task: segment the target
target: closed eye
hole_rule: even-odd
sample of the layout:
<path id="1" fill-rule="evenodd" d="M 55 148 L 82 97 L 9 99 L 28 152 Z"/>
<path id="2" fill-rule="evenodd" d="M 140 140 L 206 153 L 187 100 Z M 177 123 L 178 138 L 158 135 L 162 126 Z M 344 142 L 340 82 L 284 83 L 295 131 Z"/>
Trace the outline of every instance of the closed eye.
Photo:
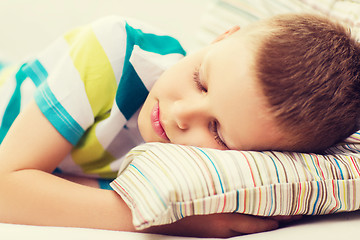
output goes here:
<path id="1" fill-rule="evenodd" d="M 210 121 L 209 128 L 210 130 L 214 136 L 215 141 L 221 146 L 227 149 L 229 149 L 226 144 L 221 138 L 219 133 L 218 132 L 218 125 L 217 121 L 212 121 L 211 123 Z"/>
<path id="2" fill-rule="evenodd" d="M 202 84 L 200 77 L 200 72 L 199 68 L 194 69 L 193 78 L 197 88 L 201 91 L 205 93 L 207 93 L 208 90 L 207 89 L 204 85 L 205 84 Z"/>

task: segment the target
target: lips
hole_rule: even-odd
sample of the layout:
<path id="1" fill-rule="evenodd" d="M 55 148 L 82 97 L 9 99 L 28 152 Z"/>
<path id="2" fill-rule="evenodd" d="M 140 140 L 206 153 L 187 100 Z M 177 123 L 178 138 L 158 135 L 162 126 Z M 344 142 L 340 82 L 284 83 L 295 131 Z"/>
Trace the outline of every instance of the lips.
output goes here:
<path id="1" fill-rule="evenodd" d="M 160 118 L 160 111 L 158 101 L 153 108 L 151 114 L 151 123 L 154 130 L 157 135 L 163 139 L 169 141 L 169 139 L 161 123 Z"/>

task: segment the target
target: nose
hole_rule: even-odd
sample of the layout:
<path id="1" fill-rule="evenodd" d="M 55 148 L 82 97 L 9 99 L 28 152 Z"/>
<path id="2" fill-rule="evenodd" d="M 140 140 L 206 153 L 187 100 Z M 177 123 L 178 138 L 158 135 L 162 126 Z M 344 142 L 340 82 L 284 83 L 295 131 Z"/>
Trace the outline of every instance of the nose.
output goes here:
<path id="1" fill-rule="evenodd" d="M 179 128 L 183 130 L 189 129 L 191 127 L 195 125 L 204 124 L 202 123 L 206 124 L 206 119 L 208 118 L 209 114 L 208 108 L 207 108 L 205 103 L 201 101 L 188 101 L 178 100 L 180 101 L 175 101 L 173 105 L 173 116 L 176 123 Z"/>

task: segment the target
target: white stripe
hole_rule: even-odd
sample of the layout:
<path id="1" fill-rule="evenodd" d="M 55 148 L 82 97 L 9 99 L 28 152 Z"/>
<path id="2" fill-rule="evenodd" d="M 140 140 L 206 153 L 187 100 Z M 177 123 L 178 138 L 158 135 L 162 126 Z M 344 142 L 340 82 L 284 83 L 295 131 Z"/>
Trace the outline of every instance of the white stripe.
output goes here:
<path id="1" fill-rule="evenodd" d="M 135 45 L 132 54 L 130 58 L 130 62 L 148 90 L 149 92 L 155 82 L 161 75 L 164 71 L 173 65 L 181 59 L 183 55 L 177 53 L 162 55 L 155 53 L 142 50 L 139 46 Z"/>
<path id="2" fill-rule="evenodd" d="M 110 163 L 110 167 L 113 172 L 118 172 L 123 161 L 125 155 L 133 148 L 144 142 L 140 134 L 138 127 L 137 121 L 140 110 L 138 110 L 131 118 L 126 124 L 127 128 L 123 128 L 118 134 L 112 143 L 108 146 L 106 150 L 118 159 Z"/>
<path id="3" fill-rule="evenodd" d="M 93 25 L 93 30 L 99 42 L 103 48 L 106 54 L 113 69 L 115 76 L 117 84 L 119 83 L 121 75 L 122 75 L 125 56 L 126 48 L 126 41 L 127 37 L 125 27 L 125 21 L 120 18 L 114 17 L 109 17 L 96 21 Z"/>
<path id="4" fill-rule="evenodd" d="M 114 139 L 118 133 L 124 126 L 126 122 L 126 118 L 123 115 L 119 110 L 117 106 L 116 102 L 115 100 L 109 117 L 103 121 L 99 122 L 96 128 L 96 135 L 98 140 L 105 150 L 107 148 Z"/>
<path id="5" fill-rule="evenodd" d="M 129 150 L 138 145 L 143 142 L 143 141 L 138 130 L 137 123 L 138 112 L 127 122 L 125 118 L 119 110 L 115 101 L 110 115 L 107 119 L 106 119 L 98 123 L 96 127 L 96 136 L 99 142 L 106 151 L 117 159 L 109 164 L 112 171 L 117 172 L 122 164 L 123 158 Z M 124 125 L 126 124 L 127 128 L 125 130 Z"/>
<path id="6" fill-rule="evenodd" d="M 49 76 L 47 81 L 52 92 L 61 104 L 81 127 L 86 130 L 93 123 L 94 117 L 92 111 L 85 89 L 84 84 L 81 79 L 78 71 L 75 67 L 71 58 L 68 54 L 69 47 L 65 40 L 59 41 L 50 49 L 39 56 L 39 60 L 48 72 Z"/>
<path id="7" fill-rule="evenodd" d="M 36 87 L 35 85 L 30 78 L 26 78 L 22 84 L 20 89 L 21 93 L 21 100 L 20 111 L 22 111 L 25 106 L 32 100 L 33 100 L 33 96 L 36 89 Z"/>
<path id="8" fill-rule="evenodd" d="M 123 157 L 117 158 L 114 162 L 113 160 L 110 164 L 110 169 L 115 172 L 119 172 L 118 171 L 122 165 L 126 157 L 126 154 L 122 156 Z"/>
<path id="9" fill-rule="evenodd" d="M 59 38 L 41 52 L 37 57 L 40 62 L 46 70 L 49 73 L 53 72 L 55 67 L 57 67 L 59 60 L 68 50 L 68 45 L 66 41 L 61 37 L 62 38 Z"/>

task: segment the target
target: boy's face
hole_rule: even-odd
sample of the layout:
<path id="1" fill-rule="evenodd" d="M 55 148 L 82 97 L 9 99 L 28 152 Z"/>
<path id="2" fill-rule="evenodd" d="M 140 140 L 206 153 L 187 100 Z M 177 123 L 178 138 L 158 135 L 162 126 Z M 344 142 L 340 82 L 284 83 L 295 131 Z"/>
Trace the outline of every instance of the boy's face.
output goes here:
<path id="1" fill-rule="evenodd" d="M 193 54 L 186 57 L 163 73 L 150 92 L 141 110 L 138 121 L 140 133 L 146 142 L 160 142 L 190 145 L 220 149 L 253 150 L 267 150 L 276 149 L 282 137 L 268 111 L 264 97 L 253 74 L 254 51 L 255 45 L 249 43 L 249 37 L 246 30 L 233 29 L 219 37 L 213 44 Z"/>

